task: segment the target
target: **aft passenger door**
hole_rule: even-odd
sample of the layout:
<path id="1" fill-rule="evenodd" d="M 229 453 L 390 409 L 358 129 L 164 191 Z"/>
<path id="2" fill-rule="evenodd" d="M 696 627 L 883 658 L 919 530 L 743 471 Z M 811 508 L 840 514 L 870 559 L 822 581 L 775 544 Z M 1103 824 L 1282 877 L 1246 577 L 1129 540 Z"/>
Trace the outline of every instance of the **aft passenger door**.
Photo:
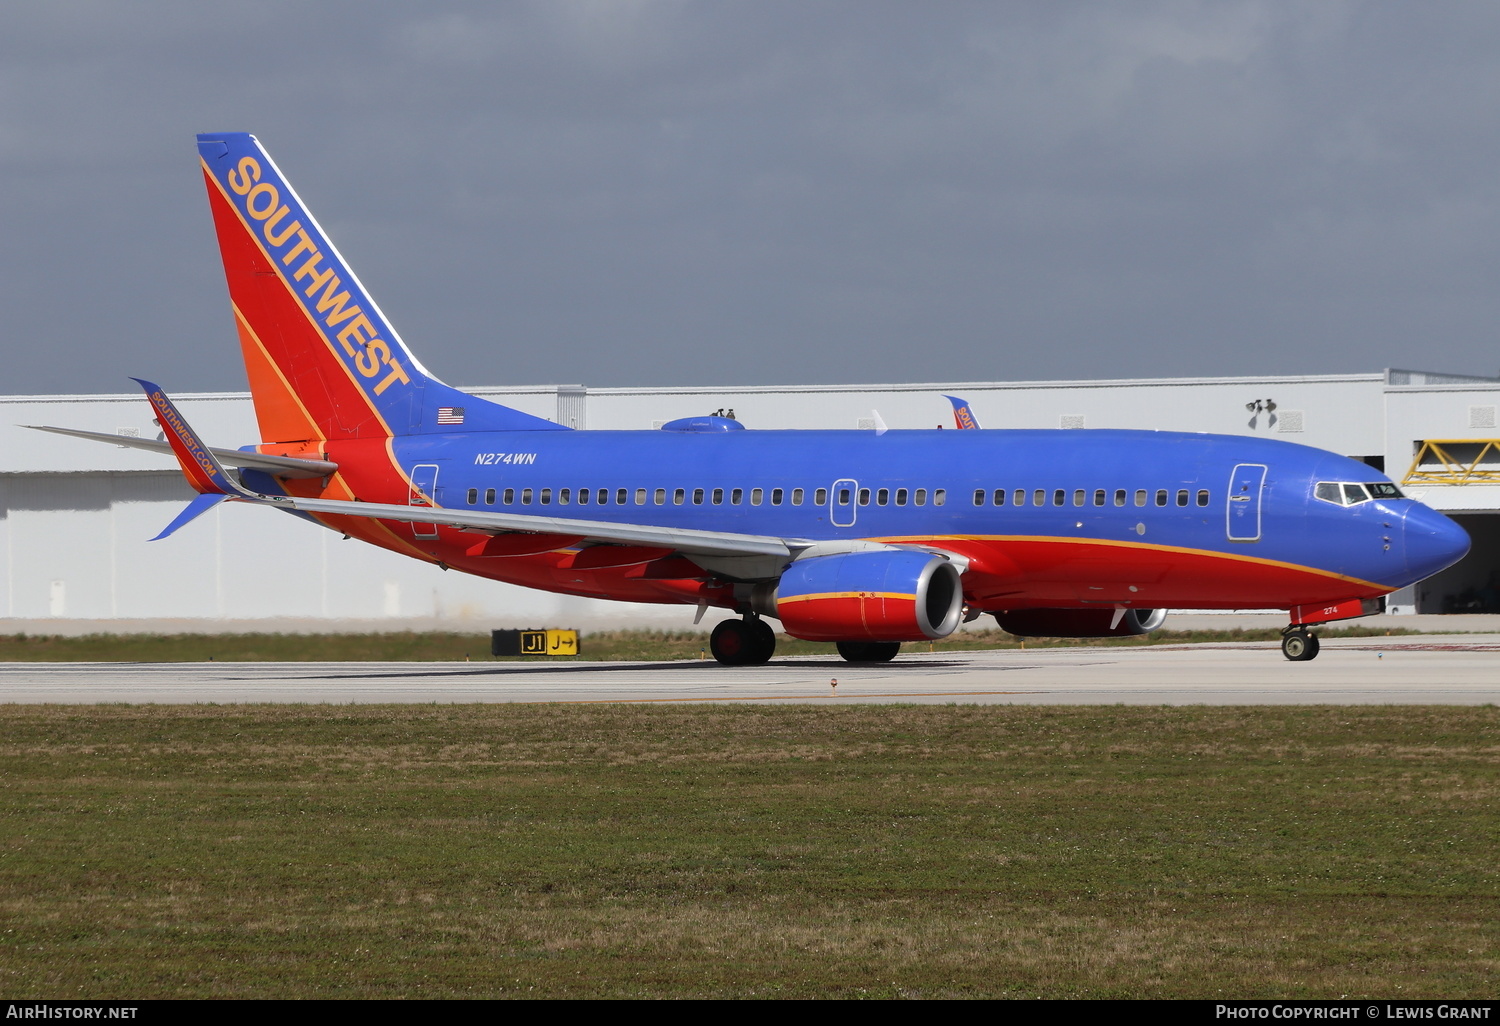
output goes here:
<path id="1" fill-rule="evenodd" d="M 830 521 L 833 526 L 842 527 L 854 526 L 857 513 L 856 501 L 858 489 L 857 481 L 850 479 L 841 479 L 833 483 L 830 498 Z"/>
<path id="2" fill-rule="evenodd" d="M 1235 467 L 1231 477 L 1227 499 L 1227 536 L 1230 541 L 1255 542 L 1261 539 L 1261 509 L 1263 485 L 1267 470 L 1266 465 L 1252 464 L 1240 464 Z"/>
<path id="3" fill-rule="evenodd" d="M 411 479 L 412 487 L 409 496 L 409 506 L 429 507 L 437 505 L 436 483 L 439 467 L 435 464 L 422 464 L 413 467 Z M 438 536 L 436 524 L 412 523 L 413 537 L 420 539 L 434 539 Z"/>

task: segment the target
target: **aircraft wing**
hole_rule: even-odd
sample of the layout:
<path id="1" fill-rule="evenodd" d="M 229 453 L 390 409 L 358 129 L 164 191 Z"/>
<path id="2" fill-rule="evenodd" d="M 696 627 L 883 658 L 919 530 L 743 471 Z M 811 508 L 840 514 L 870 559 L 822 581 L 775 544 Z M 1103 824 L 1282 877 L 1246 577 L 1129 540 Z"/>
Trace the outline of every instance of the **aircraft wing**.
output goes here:
<path id="1" fill-rule="evenodd" d="M 338 470 L 338 464 L 328 461 L 269 455 L 210 447 L 209 451 L 225 465 L 263 470 L 284 478 L 314 478 L 327 476 Z M 98 432 L 49 426 L 19 425 L 31 429 L 103 442 L 114 445 L 137 448 L 170 456 L 174 455 L 170 442 Z"/>
<path id="2" fill-rule="evenodd" d="M 652 526 L 592 520 L 449 509 L 430 507 L 271 496 L 245 493 L 237 498 L 306 513 L 350 516 L 439 525 L 492 534 L 520 532 L 563 535 L 596 542 L 667 547 L 689 555 L 754 555 L 791 557 L 814 544 L 811 540 Z"/>

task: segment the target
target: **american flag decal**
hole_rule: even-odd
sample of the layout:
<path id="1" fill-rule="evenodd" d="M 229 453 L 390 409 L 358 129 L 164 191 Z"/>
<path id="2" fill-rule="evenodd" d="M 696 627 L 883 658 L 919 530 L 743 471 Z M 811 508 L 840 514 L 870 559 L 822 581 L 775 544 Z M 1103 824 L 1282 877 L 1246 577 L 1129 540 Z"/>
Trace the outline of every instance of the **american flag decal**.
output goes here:
<path id="1" fill-rule="evenodd" d="M 464 423 L 465 407 L 439 407 L 437 413 L 437 425 L 460 425 Z"/>

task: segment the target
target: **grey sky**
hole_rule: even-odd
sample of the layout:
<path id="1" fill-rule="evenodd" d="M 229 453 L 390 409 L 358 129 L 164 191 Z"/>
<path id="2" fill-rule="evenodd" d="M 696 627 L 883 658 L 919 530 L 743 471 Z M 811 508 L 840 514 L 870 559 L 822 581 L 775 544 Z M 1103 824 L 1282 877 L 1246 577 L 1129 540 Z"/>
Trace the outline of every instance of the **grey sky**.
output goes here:
<path id="1" fill-rule="evenodd" d="M 0 334 L 6 357 L 1 393 L 122 391 L 138 373 L 179 392 L 244 387 L 193 142 L 196 131 L 256 132 L 424 363 L 451 383 L 754 384 L 1338 372 L 1408 365 L 1486 375 L 1500 370 L 1500 136 L 1500 6 L 1338 2 L 927 4 L 767 2 L 324 3 L 54 2 L 0 6 Z"/>

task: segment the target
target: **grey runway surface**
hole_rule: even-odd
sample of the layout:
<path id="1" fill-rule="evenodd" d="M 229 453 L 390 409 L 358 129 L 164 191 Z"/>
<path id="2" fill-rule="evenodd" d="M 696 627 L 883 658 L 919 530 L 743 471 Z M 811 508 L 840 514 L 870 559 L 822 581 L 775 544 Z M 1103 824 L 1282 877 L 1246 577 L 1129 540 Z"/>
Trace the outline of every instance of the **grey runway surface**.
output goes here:
<path id="1" fill-rule="evenodd" d="M 642 663 L 0 663 L 0 703 L 474 703 L 478 702 L 793 703 L 906 702 L 1068 704 L 1479 704 L 1500 701 L 1500 635 L 1447 635 L 1326 641 L 1318 659 L 1305 663 L 1288 663 L 1273 643 L 1122 648 L 1072 648 L 941 654 L 907 653 L 890 664 L 857 666 L 832 658 L 786 658 L 759 667 L 733 668 L 702 662 Z"/>

